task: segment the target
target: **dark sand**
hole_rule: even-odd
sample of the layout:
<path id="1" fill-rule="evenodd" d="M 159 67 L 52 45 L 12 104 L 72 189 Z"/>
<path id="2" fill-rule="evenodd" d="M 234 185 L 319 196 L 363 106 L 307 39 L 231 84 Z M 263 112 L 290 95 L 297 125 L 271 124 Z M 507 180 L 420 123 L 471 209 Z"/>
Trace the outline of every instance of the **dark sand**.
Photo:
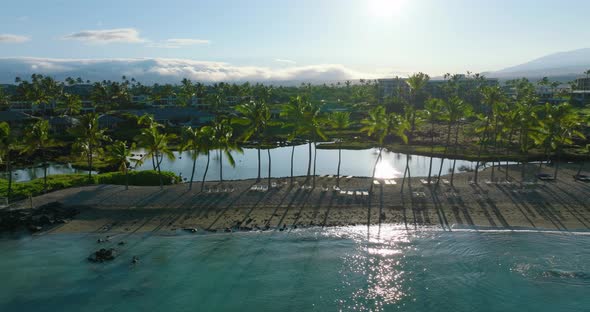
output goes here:
<path id="1" fill-rule="evenodd" d="M 34 207 L 57 200 L 67 206 L 77 207 L 82 211 L 80 215 L 70 222 L 51 229 L 47 233 L 89 232 L 106 233 L 158 232 L 167 233 L 185 228 L 208 229 L 271 227 L 334 226 L 368 224 L 401 224 L 410 229 L 418 228 L 423 225 L 435 225 L 447 230 L 457 228 L 531 229 L 569 231 L 590 229 L 590 183 L 578 182 L 572 178 L 575 171 L 571 169 L 560 170 L 558 180 L 550 182 L 520 183 L 520 170 L 516 168 L 508 173 L 514 182 L 508 183 L 504 181 L 505 172 L 503 168 L 495 173 L 502 183 L 485 183 L 490 179 L 491 169 L 480 173 L 479 185 L 469 183 L 474 173 L 455 174 L 454 186 L 440 182 L 439 187 L 423 185 L 418 178 L 413 178 L 409 188 L 407 184 L 401 193 L 401 179 L 395 179 L 398 185 L 375 185 L 372 196 L 353 196 L 321 191 L 322 185 L 332 187 L 335 183 L 335 178 L 316 178 L 316 188 L 310 191 L 300 189 L 305 177 L 296 178 L 299 184 L 295 186 L 287 184 L 265 193 L 248 191 L 256 182 L 252 180 L 207 183 L 205 189 L 234 188 L 232 194 L 200 193 L 200 183 L 194 183 L 193 190 L 189 192 L 187 184 L 169 186 L 161 190 L 157 187 L 130 187 L 129 191 L 122 186 L 103 185 L 66 189 L 33 198 Z M 360 191 L 369 189 L 371 182 L 369 178 L 341 179 L 342 190 Z M 31 206 L 29 200 L 16 203 L 17 209 Z M 544 172 L 552 173 L 551 168 L 546 168 Z M 278 182 L 289 178 L 272 180 Z M 267 184 L 265 179 L 258 184 Z"/>

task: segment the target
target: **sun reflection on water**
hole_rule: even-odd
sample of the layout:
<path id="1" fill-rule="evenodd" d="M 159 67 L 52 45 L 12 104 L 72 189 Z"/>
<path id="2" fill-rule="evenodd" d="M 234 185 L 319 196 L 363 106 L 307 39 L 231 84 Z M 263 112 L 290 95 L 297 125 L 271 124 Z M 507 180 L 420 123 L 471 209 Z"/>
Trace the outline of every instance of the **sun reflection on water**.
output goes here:
<path id="1" fill-rule="evenodd" d="M 412 247 L 410 234 L 405 229 L 398 226 L 390 225 L 379 227 L 376 231 L 372 228 L 362 227 L 349 228 L 339 235 L 352 237 L 358 244 L 355 252 L 344 259 L 344 267 L 341 272 L 345 286 L 356 283 L 347 282 L 362 280 L 366 287 L 359 288 L 353 291 L 348 300 L 343 300 L 339 302 L 341 310 L 370 311 L 382 311 L 388 307 L 400 304 L 403 299 L 409 296 L 406 284 L 409 279 L 409 273 L 405 269 L 405 252 Z"/>
<path id="2" fill-rule="evenodd" d="M 391 179 L 398 178 L 402 176 L 402 174 L 398 169 L 393 167 L 390 162 L 382 158 L 377 164 L 375 174 L 375 178 L 380 179 Z"/>

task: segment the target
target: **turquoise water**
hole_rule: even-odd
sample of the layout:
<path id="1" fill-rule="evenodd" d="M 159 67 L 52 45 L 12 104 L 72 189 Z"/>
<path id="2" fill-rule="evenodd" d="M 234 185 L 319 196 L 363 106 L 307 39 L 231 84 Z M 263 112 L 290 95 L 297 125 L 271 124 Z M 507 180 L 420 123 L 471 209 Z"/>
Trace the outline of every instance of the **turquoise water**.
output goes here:
<path id="1" fill-rule="evenodd" d="M 113 246 L 121 239 L 128 243 L 121 248 L 122 255 L 110 264 L 91 264 L 84 260 L 91 251 L 99 247 L 96 235 L 50 235 L 34 238 L 0 239 L 0 276 L 0 311 L 275 311 L 511 311 L 590 311 L 590 237 L 584 233 L 574 234 L 518 232 L 443 232 L 434 230 L 408 231 L 395 226 L 295 230 L 288 232 L 278 232 L 167 236 L 141 235 L 115 237 Z M 141 258 L 140 264 L 130 265 L 130 259 L 135 255 Z"/>

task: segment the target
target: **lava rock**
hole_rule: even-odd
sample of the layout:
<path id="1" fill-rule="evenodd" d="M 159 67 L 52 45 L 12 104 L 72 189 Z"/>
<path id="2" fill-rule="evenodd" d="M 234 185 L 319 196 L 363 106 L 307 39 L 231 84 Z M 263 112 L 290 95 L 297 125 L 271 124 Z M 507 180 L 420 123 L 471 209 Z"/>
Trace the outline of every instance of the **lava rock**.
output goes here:
<path id="1" fill-rule="evenodd" d="M 111 261 L 115 259 L 117 255 L 117 254 L 116 250 L 112 248 L 108 249 L 103 248 L 91 254 L 88 258 L 89 262 L 100 263 L 107 261 Z"/>

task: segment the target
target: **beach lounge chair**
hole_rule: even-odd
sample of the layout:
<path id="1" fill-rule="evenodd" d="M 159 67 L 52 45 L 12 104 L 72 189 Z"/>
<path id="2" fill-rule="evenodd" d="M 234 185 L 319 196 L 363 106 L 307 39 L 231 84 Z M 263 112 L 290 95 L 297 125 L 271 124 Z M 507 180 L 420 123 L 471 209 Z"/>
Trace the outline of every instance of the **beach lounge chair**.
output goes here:
<path id="1" fill-rule="evenodd" d="M 579 175 L 575 175 L 573 176 L 575 180 L 580 181 L 586 182 L 590 182 L 590 176 L 581 174 Z"/>
<path id="2" fill-rule="evenodd" d="M 373 180 L 373 184 L 378 185 L 382 184 L 377 180 Z"/>
<path id="3" fill-rule="evenodd" d="M 332 188 L 334 192 L 339 192 L 342 190 L 337 186 L 333 186 L 333 188 Z"/>
<path id="4" fill-rule="evenodd" d="M 267 185 L 263 185 L 265 186 L 260 186 L 259 190 L 262 192 L 267 192 L 269 189 Z"/>
<path id="5" fill-rule="evenodd" d="M 352 196 L 354 195 L 354 191 L 347 191 L 347 195 Z"/>
<path id="6" fill-rule="evenodd" d="M 362 195 L 365 196 L 369 196 L 369 192 L 367 191 L 362 191 Z"/>
<path id="7" fill-rule="evenodd" d="M 355 195 L 360 197 L 361 195 L 362 197 L 362 192 L 360 191 L 355 191 Z"/>
<path id="8" fill-rule="evenodd" d="M 425 192 L 419 191 L 415 191 L 414 193 L 413 191 L 413 196 L 417 198 L 425 198 L 426 196 Z"/>
<path id="9" fill-rule="evenodd" d="M 332 175 L 329 175 L 325 176 L 329 179 L 331 179 L 335 177 Z"/>
<path id="10" fill-rule="evenodd" d="M 541 173 L 536 175 L 539 180 L 546 181 L 554 181 L 555 179 L 556 178 L 552 175 L 544 173 Z"/>
<path id="11" fill-rule="evenodd" d="M 278 188 L 278 186 L 279 186 L 277 182 L 271 182 L 271 188 Z"/>
<path id="12" fill-rule="evenodd" d="M 351 175 L 350 175 L 345 178 L 348 180 L 349 180 L 355 177 Z"/>
<path id="13" fill-rule="evenodd" d="M 250 191 L 257 191 L 258 190 L 258 186 L 256 185 L 254 185 L 250 187 Z"/>
<path id="14" fill-rule="evenodd" d="M 446 179 L 442 179 L 443 184 L 448 185 L 450 184 L 450 181 Z"/>

